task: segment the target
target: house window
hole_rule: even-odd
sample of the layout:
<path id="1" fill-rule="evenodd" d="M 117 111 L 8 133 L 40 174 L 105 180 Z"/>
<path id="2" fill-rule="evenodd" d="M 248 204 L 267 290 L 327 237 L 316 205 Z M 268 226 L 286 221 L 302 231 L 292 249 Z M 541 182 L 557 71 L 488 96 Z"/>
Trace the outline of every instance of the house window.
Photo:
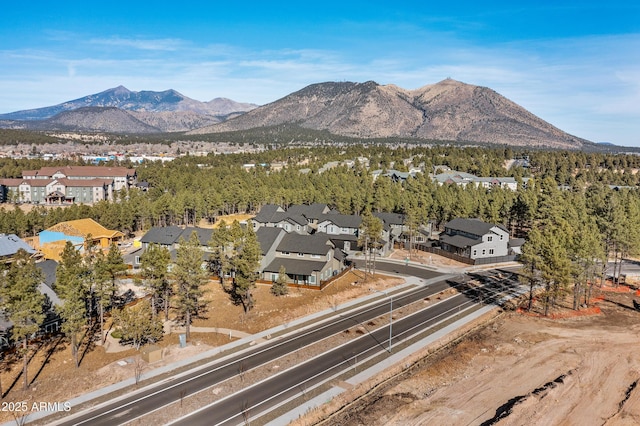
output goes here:
<path id="1" fill-rule="evenodd" d="M 300 257 L 304 257 L 304 253 L 298 253 L 296 254 Z"/>
<path id="2" fill-rule="evenodd" d="M 490 255 L 494 254 L 494 249 L 489 249 L 489 253 Z"/>
<path id="3" fill-rule="evenodd" d="M 300 225 L 296 225 L 296 230 L 300 231 L 299 230 L 301 229 Z"/>
<path id="4" fill-rule="evenodd" d="M 315 284 L 316 280 L 316 279 L 314 275 L 310 275 L 308 278 L 309 285 L 310 284 Z"/>
<path id="5" fill-rule="evenodd" d="M 310 257 L 313 258 L 320 258 L 320 256 L 316 254 L 311 254 Z"/>
<path id="6" fill-rule="evenodd" d="M 484 248 L 482 251 L 482 255 L 485 255 L 486 254 L 486 250 Z"/>
<path id="7" fill-rule="evenodd" d="M 500 235 L 500 240 L 503 240 L 503 235 Z"/>
<path id="8" fill-rule="evenodd" d="M 476 256 L 477 254 L 477 250 L 473 250 L 473 256 Z"/>
<path id="9" fill-rule="evenodd" d="M 271 281 L 276 282 L 278 277 L 277 274 L 271 274 Z"/>
<path id="10" fill-rule="evenodd" d="M 135 256 L 134 261 L 135 264 L 138 265 L 140 264 L 140 256 Z"/>
<path id="11" fill-rule="evenodd" d="M 488 236 L 487 241 L 491 242 L 493 237 L 492 236 Z"/>
<path id="12" fill-rule="evenodd" d="M 285 256 L 289 256 L 290 254 L 290 252 L 289 251 L 285 251 L 281 253 Z"/>

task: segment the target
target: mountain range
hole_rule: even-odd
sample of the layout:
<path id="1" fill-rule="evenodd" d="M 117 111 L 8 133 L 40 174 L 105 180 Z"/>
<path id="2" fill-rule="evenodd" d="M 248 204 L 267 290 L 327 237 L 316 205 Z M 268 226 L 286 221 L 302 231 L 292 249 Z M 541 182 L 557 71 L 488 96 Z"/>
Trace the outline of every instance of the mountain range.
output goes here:
<path id="1" fill-rule="evenodd" d="M 182 132 L 220 122 L 257 107 L 259 105 L 248 103 L 241 103 L 225 98 L 216 98 L 208 102 L 201 102 L 185 96 L 174 90 L 158 91 L 130 91 L 122 85 L 102 92 L 52 106 L 9 113 L 0 115 L 0 127 L 23 128 L 37 130 L 59 130 L 96 131 L 120 133 L 143 133 Z M 118 115 L 113 108 L 124 112 Z M 99 117 L 102 110 L 104 117 Z"/>
<path id="2" fill-rule="evenodd" d="M 255 109 L 234 119 L 191 131 L 194 134 L 243 130 L 286 123 L 296 123 L 302 127 L 319 130 L 325 130 L 338 135 L 360 138 L 372 138 L 395 137 L 514 145 L 519 146 L 540 146 L 562 148 L 579 148 L 588 141 L 568 134 L 553 126 L 489 88 L 471 85 L 450 79 L 414 90 L 406 90 L 394 85 L 380 85 L 372 81 L 361 83 L 342 82 L 313 84 L 274 102 Z"/>
<path id="3" fill-rule="evenodd" d="M 372 81 L 362 83 L 348 82 L 329 82 L 313 84 L 273 102 L 262 106 L 240 103 L 226 99 L 217 98 L 209 102 L 201 102 L 190 99 L 173 90 L 131 92 L 122 86 L 55 106 L 0 115 L 0 126 L 48 130 L 83 130 L 122 133 L 186 132 L 190 134 L 204 134 L 239 131 L 285 124 L 292 124 L 303 128 L 328 131 L 335 135 L 361 139 L 394 137 L 520 146 L 577 149 L 590 142 L 562 131 L 489 88 L 467 84 L 449 79 L 413 90 L 407 90 L 394 85 L 381 85 Z"/>

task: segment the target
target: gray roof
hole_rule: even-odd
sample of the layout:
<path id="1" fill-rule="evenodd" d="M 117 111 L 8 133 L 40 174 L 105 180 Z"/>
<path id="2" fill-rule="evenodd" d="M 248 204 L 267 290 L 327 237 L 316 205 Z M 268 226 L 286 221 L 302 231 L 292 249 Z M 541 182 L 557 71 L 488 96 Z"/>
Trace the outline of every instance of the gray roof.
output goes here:
<path id="1" fill-rule="evenodd" d="M 46 260 L 41 262 L 36 263 L 35 266 L 40 269 L 43 273 L 44 277 L 44 281 L 38 285 L 38 290 L 43 294 L 47 296 L 53 305 L 62 305 L 63 301 L 59 297 L 53 288 L 55 284 L 56 280 L 56 274 L 58 262 L 51 260 Z"/>
<path id="2" fill-rule="evenodd" d="M 267 204 L 262 207 L 258 213 L 253 219 L 255 221 L 259 223 L 265 223 L 270 222 L 273 216 L 277 212 L 282 212 L 284 211 L 280 206 L 272 204 Z"/>
<path id="3" fill-rule="evenodd" d="M 38 285 L 38 290 L 49 298 L 53 305 L 61 305 L 63 303 L 53 289 L 56 278 L 56 271 L 58 263 L 52 260 L 44 260 L 46 261 L 36 263 L 35 266 L 43 272 L 44 277 L 44 281 Z M 13 322 L 9 321 L 4 312 L 0 312 L 0 333 L 4 333 L 13 326 Z M 2 346 L 2 342 L 0 342 L 0 346 Z"/>
<path id="4" fill-rule="evenodd" d="M 289 213 L 288 211 L 286 212 L 276 212 L 268 222 L 273 223 L 278 223 L 284 221 L 288 221 L 288 222 L 305 226 L 308 222 L 306 218 L 301 215 Z"/>
<path id="5" fill-rule="evenodd" d="M 183 229 L 177 226 L 168 226 L 166 227 L 154 227 L 149 230 L 145 235 L 141 237 L 140 241 L 143 243 L 152 243 L 164 245 L 171 245 L 178 241 L 179 238 L 182 233 Z"/>
<path id="6" fill-rule="evenodd" d="M 277 251 L 320 255 L 326 255 L 328 251 L 333 247 L 326 233 L 318 233 L 311 235 L 305 235 L 294 233 L 290 233 L 285 235 L 277 248 Z"/>
<path id="7" fill-rule="evenodd" d="M 186 227 L 183 231 L 181 237 L 186 241 L 188 241 L 192 233 L 196 232 L 201 246 L 207 246 L 212 237 L 213 229 L 204 228 L 196 227 Z"/>
<path id="8" fill-rule="evenodd" d="M 469 238 L 459 235 L 454 235 L 452 236 L 444 234 L 441 234 L 440 239 L 441 243 L 445 243 L 454 247 L 463 248 L 473 246 L 477 244 L 482 243 L 482 239 L 475 239 Z"/>
<path id="9" fill-rule="evenodd" d="M 360 216 L 339 214 L 340 213 L 329 213 L 322 216 L 319 220 L 319 222 L 329 221 L 340 227 L 349 228 L 359 228 L 362 221 L 362 217 Z"/>
<path id="10" fill-rule="evenodd" d="M 206 246 L 210 240 L 213 230 L 204 228 L 194 227 L 188 227 L 184 228 L 176 226 L 169 226 L 165 227 L 153 227 L 139 240 L 143 243 L 152 243 L 169 246 L 175 244 L 182 238 L 186 241 L 190 238 L 191 234 L 195 231 L 197 234 L 201 245 Z"/>
<path id="11" fill-rule="evenodd" d="M 524 244 L 526 240 L 523 238 L 514 238 L 509 240 L 508 245 L 511 248 L 516 247 L 520 247 Z"/>
<path id="12" fill-rule="evenodd" d="M 463 181 L 465 180 L 470 181 L 474 181 L 478 177 L 470 173 L 455 171 L 448 172 L 444 172 L 436 175 L 433 178 L 439 182 L 444 182 L 450 179 L 456 181 Z"/>
<path id="13" fill-rule="evenodd" d="M 277 258 L 264 268 L 263 272 L 279 272 L 280 266 L 284 266 L 287 274 L 310 275 L 315 271 L 320 271 L 326 266 L 326 261 L 303 260 L 292 258 Z"/>
<path id="14" fill-rule="evenodd" d="M 351 234 L 340 234 L 336 235 L 332 234 L 330 235 L 322 233 L 318 233 L 315 235 L 327 235 L 330 241 L 333 243 L 335 247 L 341 249 L 339 250 L 344 250 L 345 241 L 349 241 L 351 243 L 351 247 L 353 250 L 357 246 L 358 236 Z"/>
<path id="15" fill-rule="evenodd" d="M 471 219 L 463 218 L 457 218 L 448 222 L 444 225 L 445 229 L 450 229 L 460 231 L 474 235 L 481 236 L 486 234 L 494 227 L 498 227 L 506 232 L 508 232 L 504 226 L 500 225 L 492 224 L 484 222 L 479 219 L 475 218 Z"/>
<path id="16" fill-rule="evenodd" d="M 327 204 L 315 203 L 308 205 L 292 205 L 287 209 L 287 213 L 304 216 L 309 219 L 318 219 L 324 214 L 329 211 Z"/>
<path id="17" fill-rule="evenodd" d="M 405 214 L 394 213 L 380 212 L 376 212 L 372 215 L 381 219 L 385 224 L 392 225 L 403 225 L 405 221 Z"/>
<path id="18" fill-rule="evenodd" d="M 280 234 L 286 232 L 281 228 L 273 227 L 269 227 L 261 226 L 256 232 L 256 236 L 261 248 L 262 254 L 265 255 L 269 250 L 272 246 Z"/>
<path id="19" fill-rule="evenodd" d="M 24 249 L 27 253 L 32 254 L 36 253 L 36 250 L 34 249 L 21 239 L 14 234 L 0 234 L 0 257 L 8 256 L 12 256 L 16 254 L 19 249 Z"/>

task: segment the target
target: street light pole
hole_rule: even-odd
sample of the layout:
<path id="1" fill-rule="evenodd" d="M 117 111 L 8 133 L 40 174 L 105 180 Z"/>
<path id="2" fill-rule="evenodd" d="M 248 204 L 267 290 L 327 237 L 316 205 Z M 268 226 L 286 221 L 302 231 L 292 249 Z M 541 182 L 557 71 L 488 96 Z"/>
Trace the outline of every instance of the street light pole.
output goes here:
<path id="1" fill-rule="evenodd" d="M 389 353 L 393 352 L 392 351 L 392 321 L 393 301 L 393 296 L 389 294 L 390 302 L 390 311 L 389 316 L 390 320 L 389 327 Z"/>
<path id="2" fill-rule="evenodd" d="M 377 290 L 373 290 L 376 292 L 381 293 L 389 297 L 390 302 L 389 321 L 389 332 L 388 351 L 390 353 L 392 353 L 392 322 L 393 300 L 393 296 L 386 291 Z"/>

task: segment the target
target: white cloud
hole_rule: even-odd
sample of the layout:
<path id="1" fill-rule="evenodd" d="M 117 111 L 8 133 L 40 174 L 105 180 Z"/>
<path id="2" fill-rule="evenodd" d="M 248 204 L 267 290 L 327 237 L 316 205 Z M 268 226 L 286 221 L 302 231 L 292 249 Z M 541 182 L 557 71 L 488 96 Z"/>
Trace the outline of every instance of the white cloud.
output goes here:
<path id="1" fill-rule="evenodd" d="M 47 49 L 0 50 L 0 62 L 7 65 L 0 68 L 0 113 L 51 105 L 101 91 L 122 84 L 132 90 L 163 90 L 172 88 L 192 98 L 205 101 L 219 96 L 245 102 L 268 103 L 310 84 L 325 81 L 373 81 L 414 89 L 449 77 L 468 83 L 489 87 L 565 131 L 595 141 L 607 140 L 618 144 L 639 144 L 640 124 L 640 57 L 633 53 L 640 51 L 640 35 L 627 35 L 558 40 L 537 40 L 480 47 L 456 40 L 433 44 L 433 37 L 415 44 L 368 47 L 367 51 L 316 49 L 253 50 L 244 46 L 218 43 L 198 45 L 188 40 L 114 37 L 88 39 L 92 48 L 85 52 L 81 41 L 64 50 Z M 62 32 L 57 38 L 72 37 Z M 129 52 L 129 56 L 122 56 L 122 50 Z M 438 39 L 447 41 L 441 33 Z"/>
<path id="2" fill-rule="evenodd" d="M 156 39 L 130 38 L 113 37 L 109 38 L 94 38 L 89 40 L 89 43 L 97 45 L 101 45 L 119 47 L 127 47 L 141 50 L 156 51 L 174 51 L 183 46 L 184 42 L 178 39 Z"/>

